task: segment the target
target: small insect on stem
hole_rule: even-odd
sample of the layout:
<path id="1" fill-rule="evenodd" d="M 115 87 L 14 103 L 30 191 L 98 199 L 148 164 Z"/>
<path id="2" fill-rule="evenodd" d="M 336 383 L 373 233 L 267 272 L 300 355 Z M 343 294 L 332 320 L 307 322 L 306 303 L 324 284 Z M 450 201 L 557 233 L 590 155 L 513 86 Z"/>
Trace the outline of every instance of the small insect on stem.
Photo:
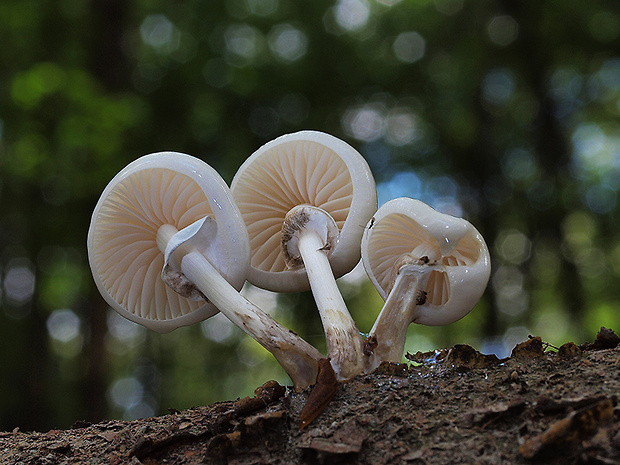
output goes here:
<path id="1" fill-rule="evenodd" d="M 416 296 L 416 305 L 422 305 L 426 303 L 427 297 L 427 292 L 423 290 L 419 290 Z"/>
<path id="2" fill-rule="evenodd" d="M 308 398 L 300 414 L 300 422 L 299 429 L 301 430 L 313 421 L 328 405 L 336 392 L 338 382 L 336 376 L 329 359 L 322 359 L 318 361 L 319 367 L 316 384 L 312 389 Z"/>
<path id="3" fill-rule="evenodd" d="M 366 339 L 365 344 L 363 350 L 364 355 L 368 356 L 372 355 L 373 352 L 376 348 L 378 344 L 377 338 L 374 336 L 370 336 Z"/>
<path id="4" fill-rule="evenodd" d="M 375 222 L 375 217 L 372 217 L 367 226 L 365 225 L 361 225 L 359 226 L 365 229 L 371 229 L 373 226 Z"/>

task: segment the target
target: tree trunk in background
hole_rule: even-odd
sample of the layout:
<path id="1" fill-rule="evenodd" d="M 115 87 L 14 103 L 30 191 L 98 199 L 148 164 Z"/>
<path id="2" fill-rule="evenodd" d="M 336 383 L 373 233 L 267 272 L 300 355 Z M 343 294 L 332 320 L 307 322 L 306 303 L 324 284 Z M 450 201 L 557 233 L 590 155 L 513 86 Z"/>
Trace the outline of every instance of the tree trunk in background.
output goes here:
<path id="1" fill-rule="evenodd" d="M 521 51 L 517 56 L 528 61 L 520 64 L 525 71 L 524 75 L 528 78 L 527 86 L 532 90 L 539 105 L 538 115 L 532 124 L 534 148 L 542 173 L 542 183 L 552 183 L 555 190 L 554 201 L 547 209 L 539 210 L 532 209 L 529 234 L 531 239 L 538 233 L 557 247 L 557 253 L 560 260 L 559 280 L 563 294 L 559 297 L 571 316 L 572 326 L 580 338 L 584 336 L 582 329 L 585 304 L 583 283 L 575 263 L 567 258 L 562 249 L 563 236 L 562 223 L 570 212 L 574 210 L 574 203 L 579 198 L 563 199 L 565 186 L 573 184 L 570 173 L 571 156 L 566 134 L 559 121 L 557 104 L 550 93 L 548 70 L 553 66 L 552 57 L 545 48 L 539 45 L 544 42 L 544 32 L 536 19 L 541 17 L 541 5 L 502 1 L 508 13 L 512 15 L 519 25 L 519 37 L 515 44 Z"/>
<path id="2" fill-rule="evenodd" d="M 131 3 L 123 0 L 91 0 L 91 22 L 93 42 L 91 44 L 91 69 L 94 76 L 110 90 L 124 90 L 130 81 L 130 76 L 127 58 L 124 51 L 124 35 L 128 21 L 128 14 Z"/>
<path id="3" fill-rule="evenodd" d="M 46 325 L 46 318 L 41 311 L 36 311 L 36 305 L 32 303 L 33 307 L 32 312 L 28 319 L 28 326 L 27 347 L 17 351 L 21 354 L 25 354 L 26 364 L 23 370 L 27 373 L 26 386 L 19 386 L 20 389 L 24 389 L 28 392 L 26 405 L 14 424 L 21 428 L 34 429 L 43 424 L 51 424 L 50 411 L 48 407 L 50 394 L 48 391 L 50 371 L 50 363 L 52 359 L 49 348 L 49 340 Z M 33 302 L 37 301 L 37 293 L 33 297 Z"/>
<path id="4" fill-rule="evenodd" d="M 106 362 L 105 337 L 107 330 L 106 318 L 108 306 L 93 286 L 90 299 L 85 311 L 85 316 L 89 329 L 88 343 L 85 349 L 87 360 L 87 370 L 85 380 L 84 396 L 85 404 L 83 410 L 87 416 L 82 419 L 92 422 L 102 421 L 107 416 L 106 399 Z"/>
<path id="5" fill-rule="evenodd" d="M 90 20 L 93 40 L 90 45 L 91 69 L 93 76 L 110 91 L 124 90 L 130 80 L 126 56 L 123 50 L 124 33 L 126 29 L 128 11 L 131 3 L 123 0 L 92 0 Z M 105 336 L 107 331 L 106 318 L 107 305 L 93 284 L 86 306 L 84 318 L 88 328 L 87 344 L 84 350 L 87 356 L 87 371 L 84 380 L 85 386 L 83 390 L 86 420 L 91 421 L 100 421 L 107 415 L 106 398 L 106 378 L 105 374 L 106 362 Z M 91 211 L 84 211 L 85 217 L 90 217 Z"/>

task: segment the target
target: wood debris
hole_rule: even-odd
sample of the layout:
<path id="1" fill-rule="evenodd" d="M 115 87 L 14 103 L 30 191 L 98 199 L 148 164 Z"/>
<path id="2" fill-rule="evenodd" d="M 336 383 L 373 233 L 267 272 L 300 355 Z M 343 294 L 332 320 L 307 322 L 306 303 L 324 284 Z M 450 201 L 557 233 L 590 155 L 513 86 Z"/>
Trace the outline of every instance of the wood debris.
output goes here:
<path id="1" fill-rule="evenodd" d="M 613 419 L 613 409 L 616 402 L 612 397 L 601 400 L 597 400 L 590 406 L 582 408 L 551 424 L 543 433 L 528 438 L 519 446 L 519 451 L 523 457 L 530 459 L 545 453 L 553 453 L 557 454 L 559 450 L 577 446 L 586 440 L 592 437 L 601 429 L 606 429 L 610 426 Z"/>

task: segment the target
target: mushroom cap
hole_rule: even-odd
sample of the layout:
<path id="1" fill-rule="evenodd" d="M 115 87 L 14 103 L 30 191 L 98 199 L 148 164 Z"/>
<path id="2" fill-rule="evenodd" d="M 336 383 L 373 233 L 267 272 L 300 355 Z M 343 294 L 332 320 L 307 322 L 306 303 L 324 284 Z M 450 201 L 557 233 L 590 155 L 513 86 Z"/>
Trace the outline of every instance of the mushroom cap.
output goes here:
<path id="1" fill-rule="evenodd" d="M 310 205 L 324 210 L 332 216 L 339 230 L 339 234 L 329 253 L 329 260 L 336 279 L 350 271 L 360 259 L 360 242 L 364 226 L 377 209 L 377 197 L 374 179 L 367 163 L 356 150 L 344 141 L 325 133 L 314 131 L 301 131 L 282 136 L 262 146 L 247 159 L 238 170 L 231 184 L 233 197 L 244 219 L 249 234 L 251 251 L 251 264 L 248 280 L 253 284 L 270 290 L 283 292 L 307 290 L 309 286 L 305 268 L 287 269 L 281 244 L 282 238 L 282 225 L 288 211 L 299 205 Z"/>
<path id="2" fill-rule="evenodd" d="M 475 306 L 485 290 L 490 274 L 490 255 L 482 235 L 466 220 L 438 212 L 422 202 L 411 198 L 397 198 L 382 205 L 374 216 L 374 222 L 368 226 L 362 239 L 362 260 L 368 276 L 385 301 L 395 280 L 395 264 L 400 258 L 407 254 L 414 259 L 428 258 L 430 263 L 435 264 L 424 290 L 427 292 L 426 303 L 416 306 L 413 322 L 426 325 L 444 325 L 462 318 Z"/>
<path id="3" fill-rule="evenodd" d="M 89 261 L 95 283 L 106 302 L 124 317 L 159 332 L 168 332 L 179 327 L 202 321 L 218 312 L 217 308 L 209 302 L 191 300 L 178 294 L 163 282 L 161 275 L 164 264 L 164 255 L 157 245 L 158 228 L 167 224 L 181 230 L 210 214 L 217 224 L 216 234 L 208 248 L 207 258 L 238 291 L 245 281 L 249 265 L 249 244 L 246 230 L 239 212 L 232 201 L 228 187 L 216 171 L 204 162 L 189 155 L 173 152 L 161 152 L 144 156 L 130 163 L 113 178 L 104 190 L 93 212 L 87 239 Z"/>

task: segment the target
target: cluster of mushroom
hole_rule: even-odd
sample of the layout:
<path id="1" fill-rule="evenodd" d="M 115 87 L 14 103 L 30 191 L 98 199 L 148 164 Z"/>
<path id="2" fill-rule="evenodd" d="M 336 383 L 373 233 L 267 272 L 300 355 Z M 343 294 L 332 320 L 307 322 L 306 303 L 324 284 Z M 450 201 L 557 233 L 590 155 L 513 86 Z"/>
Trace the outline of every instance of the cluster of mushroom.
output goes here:
<path id="1" fill-rule="evenodd" d="M 314 131 L 304 131 L 280 137 L 261 147 L 243 163 L 229 188 L 215 170 L 197 158 L 174 152 L 155 153 L 135 160 L 116 175 L 104 190 L 94 210 L 88 234 L 89 261 L 97 287 L 108 303 L 125 318 L 162 333 L 209 318 L 219 311 L 273 354 L 299 391 L 316 383 L 320 368 L 326 365 L 326 356 L 243 297 L 239 292 L 246 280 L 259 287 L 282 293 L 311 289 L 325 330 L 329 363 L 339 381 L 373 370 L 383 361 L 400 362 L 403 353 L 407 327 L 412 322 L 429 325 L 443 325 L 461 318 L 473 308 L 485 289 L 490 273 L 490 256 L 483 238 L 468 221 L 439 213 L 419 201 L 408 198 L 393 199 L 377 210 L 377 196 L 373 176 L 365 160 L 352 146 L 330 135 Z M 336 279 L 351 270 L 362 256 L 366 272 L 386 302 L 368 336 L 361 335 L 337 287 Z"/>

